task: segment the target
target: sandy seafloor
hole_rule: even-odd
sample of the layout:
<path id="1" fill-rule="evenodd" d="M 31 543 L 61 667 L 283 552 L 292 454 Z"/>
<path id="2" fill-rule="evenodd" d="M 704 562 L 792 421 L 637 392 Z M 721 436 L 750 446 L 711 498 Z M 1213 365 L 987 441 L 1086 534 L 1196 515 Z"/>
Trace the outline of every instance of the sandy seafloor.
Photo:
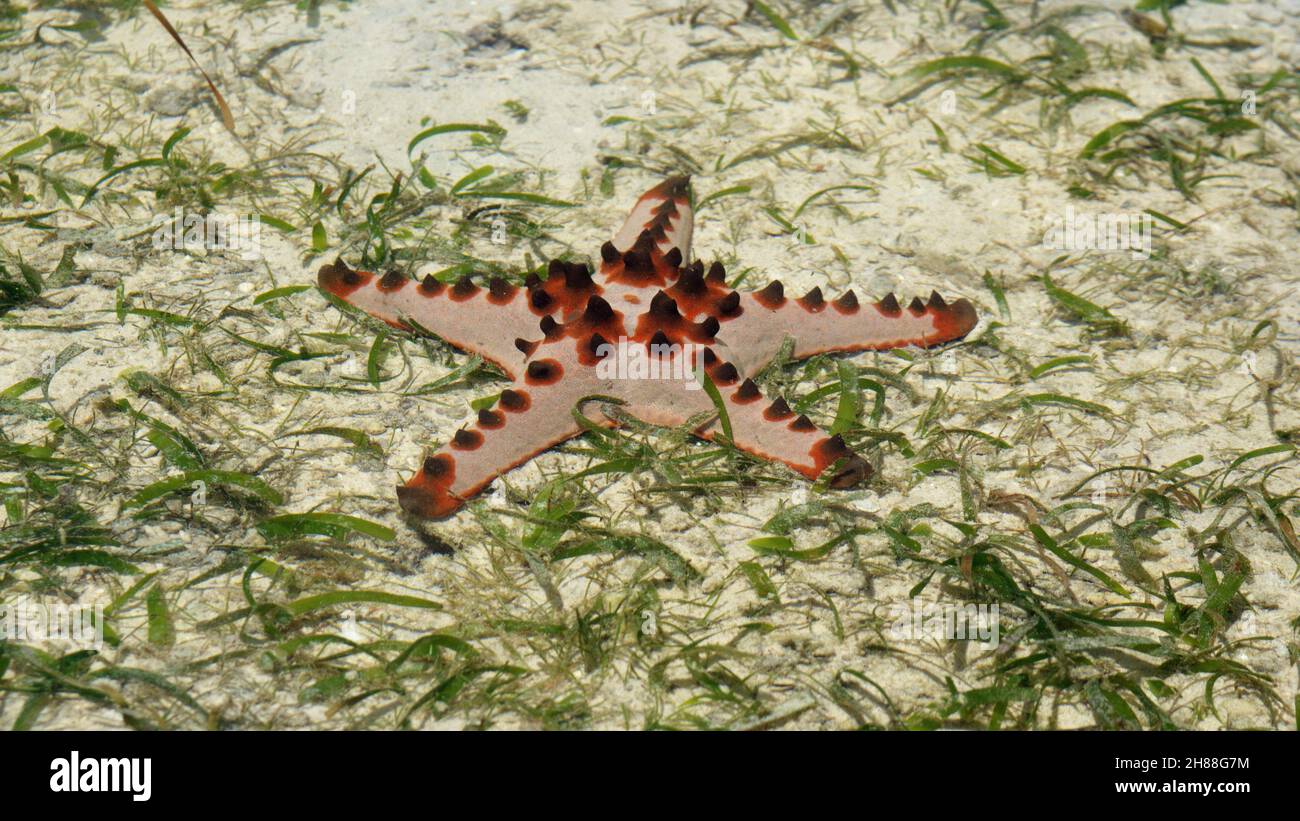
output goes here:
<path id="1" fill-rule="evenodd" d="M 445 135 L 416 149 L 443 187 L 481 165 L 523 174 L 515 187 L 578 203 L 576 208 L 526 211 L 549 226 L 544 241 L 495 244 L 480 230 L 459 250 L 521 272 L 541 254 L 595 254 L 637 195 L 667 172 L 693 170 L 696 199 L 742 184 L 750 191 L 712 201 L 695 223 L 695 254 L 799 294 L 817 284 L 832 294 L 969 297 L 983 318 L 969 341 L 907 372 L 912 397 L 891 390 L 884 427 L 912 435 L 935 396 L 946 393 L 943 426 L 978 429 L 1015 446 L 969 450 L 985 492 L 1047 505 L 1105 463 L 1163 467 L 1200 453 L 1207 472 L 1300 429 L 1295 357 L 1300 341 L 1298 193 L 1300 142 L 1259 113 L 1260 129 L 1235 138 L 1189 202 L 1158 165 L 1096 185 L 1098 200 L 1071 200 L 1066 187 L 1087 179 L 1077 155 L 1090 135 L 1129 114 L 1118 102 L 1093 99 L 1048 130 L 1035 96 L 994 108 L 988 78 L 953 79 L 889 106 L 899 74 L 967 44 L 983 11 L 969 3 L 950 16 L 936 3 L 779 4 L 802 39 L 792 42 L 740 2 L 365 2 L 321 5 L 318 20 L 290 4 L 175 3 L 166 10 L 230 101 L 237 134 L 224 130 L 200 79 L 148 13 L 111 17 L 98 41 L 47 28 L 41 45 L 3 52 L 0 79 L 36 102 L 49 90 L 57 104 L 3 121 L 0 150 L 59 125 L 123 143 L 192 128 L 180 147 L 238 167 L 289 149 L 409 173 L 408 141 L 428 124 L 497 122 L 509 130 L 499 148 L 472 147 L 469 134 Z M 601 503 L 588 509 L 604 527 L 643 533 L 672 547 L 703 575 L 693 586 L 676 586 L 634 557 L 589 556 L 550 564 L 545 577 L 489 536 L 473 512 L 423 526 L 401 517 L 391 490 L 466 417 L 468 401 L 500 389 L 483 382 L 424 397 L 401 397 L 395 387 L 336 394 L 278 389 L 265 377 L 267 358 L 226 351 L 227 385 L 145 316 L 114 317 L 118 286 L 141 307 L 213 319 L 226 306 L 259 313 L 259 339 L 289 348 L 312 342 L 294 334 L 350 332 L 365 342 L 350 353 L 283 369 L 280 376 L 320 382 L 362 377 L 373 328 L 357 326 L 311 290 L 277 302 L 281 318 L 262 313 L 251 299 L 275 287 L 308 283 L 337 249 L 314 256 L 308 231 L 262 231 L 262 257 L 154 251 L 145 232 L 156 205 L 142 194 L 136 203 L 94 204 L 48 231 L 25 227 L 8 201 L 0 233 L 6 258 L 52 271 L 70 242 L 82 277 L 7 315 L 0 326 L 0 389 L 29 377 L 69 344 L 85 347 L 50 380 L 50 402 L 89 431 L 115 430 L 98 401 L 123 397 L 171 421 L 177 417 L 139 399 L 122 381 L 130 369 L 163 376 L 202 410 L 184 422 L 229 468 L 255 472 L 286 494 L 276 513 L 322 510 L 363 517 L 397 532 L 389 543 L 353 536 L 351 561 L 332 565 L 305 549 L 268 554 L 306 579 L 306 592 L 353 587 L 433 598 L 442 611 L 358 604 L 351 636 L 406 641 L 432 631 L 471 636 L 487 659 L 529 670 L 520 703 L 579 702 L 574 727 L 642 727 L 650 720 L 830 729 L 921 714 L 957 691 L 987 686 L 996 654 L 958 641 L 888 639 L 888 613 L 926 573 L 897 559 L 879 530 L 815 563 L 761 558 L 747 545 L 777 510 L 808 498 L 801 480 L 755 485 L 712 502 L 641 491 L 660 480 L 648 472 L 590 482 Z M 222 727 L 354 727 L 368 711 L 300 697 L 313 675 L 278 672 L 255 651 L 193 669 L 187 663 L 246 648 L 238 630 L 196 627 L 244 604 L 240 571 L 178 588 L 227 557 L 222 546 L 263 544 L 249 517 L 215 510 L 196 528 L 179 516 L 120 526 L 130 559 L 165 585 L 176 640 L 149 641 L 142 595 L 117 617 L 123 644 L 103 651 L 115 663 L 157 672 L 182 685 Z M 1206 709 L 1202 674 L 1173 674 L 1163 707 L 1184 727 L 1295 727 L 1299 602 L 1296 556 L 1263 518 L 1232 506 L 1177 511 L 1175 526 L 1146 537 L 1139 562 L 1152 578 L 1197 568 L 1189 533 L 1224 524 L 1251 569 L 1241 589 L 1251 607 L 1219 640 L 1259 636 L 1225 656 L 1272 681 L 1277 704 L 1226 682 Z M 1142 109 L 1211 92 L 1189 60 L 1194 56 L 1236 98 L 1242 79 L 1300 65 L 1300 2 L 1189 4 L 1172 10 L 1178 32 L 1248 39 L 1242 49 L 1173 48 L 1160 58 L 1108 1 L 1061 23 L 1091 55 L 1085 86 L 1121 89 Z M 1142 264 L 1125 251 L 1081 251 L 1053 274 L 1057 283 L 1109 309 L 1129 326 L 1124 339 L 1097 338 L 1048 297 L 1039 276 L 1062 251 L 1042 247 L 1044 228 L 1069 207 L 1093 213 L 1161 212 L 1192 226 L 1180 234 L 1157 222 L 1155 244 L 1165 258 Z M 497 617 L 566 623 L 620 601 L 654 577 L 666 646 L 622 653 L 593 672 L 541 641 L 481 629 Z M 1041 594 L 1090 606 L 1151 602 L 1105 549 L 1087 557 L 1127 587 L 1128 598 L 1035 552 L 1024 518 L 1005 508 L 980 512 L 981 531 L 1019 540 L 1021 569 Z M 952 471 L 923 476 L 891 449 L 873 486 L 834 496 L 869 522 L 924 503 L 960 521 L 959 479 Z M 691 642 L 726 648 L 726 669 L 758 691 L 768 716 L 737 715 L 678 660 L 652 685 L 651 668 Z M 554 450 L 514 471 L 480 502 L 489 511 L 517 512 L 546 481 L 589 464 L 584 454 Z M 538 711 L 503 703 L 416 714 L 415 727 L 543 727 Z M 109 472 L 92 504 L 109 520 L 131 493 L 175 471 L 143 444 L 122 483 Z M 38 728 L 123 727 L 120 709 L 64 695 L 43 710 Z M 1070 407 L 991 413 L 985 403 L 1016 392 L 1061 394 L 1111 407 L 1110 421 Z M 94 569 L 61 568 L 57 595 L 108 601 L 133 581 Z M 998 339 L 1034 365 L 1060 356 L 1092 356 L 1092 364 L 1029 379 L 979 339 L 996 320 Z M 365 457 L 329 438 L 276 439 L 284 431 L 325 425 L 363 429 L 383 447 L 383 458 Z M 1096 727 L 1086 697 L 1078 692 L 1040 707 L 1036 727 Z M 817 244 L 797 244 L 763 209 L 790 211 L 819 188 L 864 183 L 811 204 L 799 220 Z M 806 144 L 733 164 L 741 155 L 817 128 L 836 129 L 853 148 Z M 415 385 L 433 381 L 465 360 L 447 352 L 409 358 Z M 991 176 L 966 158 L 983 143 L 1016 160 L 1027 173 Z M 47 570 L 0 568 L 8 598 L 40 592 Z M 984 53 L 1016 63 L 1046 50 L 1042 40 L 1006 36 Z M 454 200 L 427 208 L 429 235 L 450 235 L 468 209 Z M 826 687 L 848 669 L 880 686 L 853 689 L 855 709 L 846 711 Z M 1266 483 L 1274 498 L 1295 492 L 1299 474 L 1285 458 Z M 40 442 L 45 422 L 6 415 L 6 437 Z M 790 536 L 798 549 L 815 548 L 835 533 L 816 519 Z M 740 567 L 760 563 L 781 601 L 772 608 Z M 444 246 L 428 242 L 418 276 L 458 261 Z M 15 691 L 0 695 L 0 727 L 15 722 L 26 700 Z M 76 15 L 58 8 L 29 11 L 24 26 L 72 20 Z M 172 726 L 201 726 L 191 711 L 158 708 Z M 1018 27 L 1032 22 L 1030 3 L 1000 4 Z M 988 271 L 1005 287 L 1008 320 L 982 279 Z M 611 157 L 623 162 L 610 193 L 597 184 Z M 823 46 L 828 42 L 856 56 L 856 78 Z M 1099 654 L 1082 677 L 1129 662 Z M 1266 344 L 1249 345 L 1260 321 L 1274 320 Z M 862 354 L 854 362 L 900 367 L 889 355 Z M 48 188 L 24 209 L 60 207 Z M 344 629 L 336 608 L 314 630 Z M 935 518 L 930 525 L 955 545 L 958 533 Z M 821 424 L 835 414 L 835 399 L 817 405 Z M 267 208 L 296 224 L 303 220 L 273 201 Z M 1033 3 L 1040 17 L 1070 4 Z M 1117 500 L 1107 514 L 1132 519 Z"/>

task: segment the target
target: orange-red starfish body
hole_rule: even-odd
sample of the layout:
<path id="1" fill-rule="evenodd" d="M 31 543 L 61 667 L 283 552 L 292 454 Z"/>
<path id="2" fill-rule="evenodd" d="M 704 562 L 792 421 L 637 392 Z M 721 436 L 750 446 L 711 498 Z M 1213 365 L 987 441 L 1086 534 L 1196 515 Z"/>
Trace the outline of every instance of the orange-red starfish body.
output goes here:
<path id="1" fill-rule="evenodd" d="M 778 280 L 753 293 L 729 288 L 722 265 L 689 262 L 693 221 L 688 177 L 671 178 L 644 193 L 613 240 L 602 245 L 598 272 L 583 263 L 551 261 L 547 279 L 531 274 L 522 288 L 496 277 L 482 288 L 467 277 L 449 286 L 429 276 L 419 283 L 395 271 L 382 276 L 349 268 L 340 261 L 319 270 L 319 287 L 397 327 L 417 325 L 500 366 L 514 381 L 492 409 L 485 409 L 452 436 L 397 493 L 402 508 L 420 517 L 448 516 L 500 475 L 546 449 L 582 432 L 571 410 L 587 396 L 611 396 L 623 401 L 629 414 L 652 424 L 679 425 L 712 411 L 714 417 L 695 431 L 707 439 L 720 428 L 715 405 L 694 377 L 705 370 L 723 398 L 735 446 L 760 457 L 777 460 L 812 480 L 831 467 L 830 487 L 850 487 L 871 475 L 871 465 L 849 450 L 839 435 L 827 435 L 780 399 L 765 401 L 750 375 L 757 373 L 779 350 L 786 335 L 794 338 L 796 359 L 820 353 L 937 345 L 964 337 L 977 324 L 976 312 L 966 299 L 946 302 L 936 293 L 903 307 L 892 294 L 873 304 L 860 304 L 852 290 L 829 302 L 817 287 L 798 299 L 787 298 Z M 646 378 L 649 373 L 681 375 L 685 378 Z"/>

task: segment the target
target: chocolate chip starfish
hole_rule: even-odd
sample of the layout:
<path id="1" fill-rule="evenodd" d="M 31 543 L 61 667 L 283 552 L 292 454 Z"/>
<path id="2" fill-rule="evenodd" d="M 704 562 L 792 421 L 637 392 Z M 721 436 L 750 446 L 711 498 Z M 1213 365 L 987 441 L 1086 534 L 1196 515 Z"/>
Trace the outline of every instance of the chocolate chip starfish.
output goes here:
<path id="1" fill-rule="evenodd" d="M 483 289 L 466 276 L 450 287 L 430 276 L 418 283 L 400 273 L 375 274 L 351 269 L 340 260 L 319 270 L 319 287 L 398 328 L 417 326 L 499 365 L 513 381 L 493 409 L 481 410 L 396 491 L 401 507 L 422 517 L 446 517 L 502 474 L 548 448 L 582 432 L 571 410 L 594 394 L 622 399 L 630 415 L 652 424 L 675 426 L 714 411 L 714 418 L 695 432 L 708 439 L 717 429 L 716 409 L 707 393 L 689 379 L 621 378 L 606 357 L 624 355 L 634 346 L 683 372 L 704 369 L 723 397 L 736 447 L 764 458 L 780 461 L 811 480 L 831 468 L 830 487 L 850 487 L 871 475 L 870 464 L 849 450 L 839 435 L 825 435 L 804 415 L 795 415 L 781 397 L 767 402 L 751 378 L 777 353 L 787 335 L 794 337 L 796 359 L 820 353 L 937 345 L 964 337 L 978 322 L 973 306 L 964 299 L 948 303 L 936 293 L 903 307 L 892 294 L 874 304 L 861 304 L 852 290 L 829 302 L 817 287 L 798 299 L 787 298 L 779 280 L 754 293 L 728 288 L 723 265 L 689 261 L 693 222 L 688 177 L 667 179 L 644 194 L 612 241 L 603 244 L 595 276 L 587 264 L 551 260 L 547 279 L 530 273 L 523 288 L 493 277 Z"/>

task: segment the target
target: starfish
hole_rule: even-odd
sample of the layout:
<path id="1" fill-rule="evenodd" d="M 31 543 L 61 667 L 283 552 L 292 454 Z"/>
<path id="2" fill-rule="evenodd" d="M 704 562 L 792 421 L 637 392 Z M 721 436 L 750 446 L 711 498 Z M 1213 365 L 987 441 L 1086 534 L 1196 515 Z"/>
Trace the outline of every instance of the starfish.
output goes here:
<path id="1" fill-rule="evenodd" d="M 694 433 L 710 439 L 721 429 L 718 407 L 696 378 L 705 371 L 722 399 L 734 446 L 759 457 L 779 461 L 813 481 L 829 469 L 828 486 L 849 488 L 871 476 L 872 467 L 837 435 L 826 435 L 804 415 L 796 415 L 782 397 L 768 402 L 751 378 L 778 353 L 786 336 L 795 338 L 795 359 L 822 353 L 936 346 L 964 337 L 978 322 L 968 300 L 945 301 L 937 292 L 902 306 L 892 293 L 874 304 L 861 304 L 852 290 L 830 301 L 816 287 L 800 298 L 787 298 L 779 280 L 751 293 L 730 289 L 722 264 L 690 261 L 693 224 L 689 177 L 668 178 L 642 195 L 616 235 L 601 247 L 598 270 L 580 262 L 551 260 L 546 278 L 530 273 L 522 288 L 496 276 L 482 287 L 467 276 L 449 286 L 430 275 L 418 282 L 395 270 L 382 275 L 352 269 L 340 260 L 319 269 L 319 287 L 399 329 L 417 326 L 497 365 L 513 380 L 492 409 L 482 409 L 431 456 L 396 494 L 402 509 L 419 517 L 447 517 L 499 476 L 543 451 L 582 432 L 572 410 L 590 396 L 613 397 L 634 417 L 654 425 L 674 426 L 709 417 Z M 656 371 L 688 378 L 645 378 Z"/>

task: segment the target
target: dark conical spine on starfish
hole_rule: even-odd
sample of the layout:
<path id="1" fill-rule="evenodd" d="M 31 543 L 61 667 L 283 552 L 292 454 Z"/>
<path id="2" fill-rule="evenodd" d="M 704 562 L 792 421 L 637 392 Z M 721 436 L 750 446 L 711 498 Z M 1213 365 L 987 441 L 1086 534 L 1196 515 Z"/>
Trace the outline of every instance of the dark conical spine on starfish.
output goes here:
<path id="1" fill-rule="evenodd" d="M 355 270 L 340 260 L 319 269 L 318 284 L 324 290 L 399 328 L 422 328 L 499 365 L 513 380 L 494 406 L 477 412 L 397 490 L 403 509 L 420 516 L 441 517 L 454 512 L 498 476 L 553 445 L 582 432 L 572 411 L 585 397 L 612 395 L 625 402 L 628 413 L 655 424 L 680 425 L 715 412 L 711 398 L 692 381 L 621 378 L 606 371 L 628 354 L 612 355 L 620 344 L 638 345 L 662 364 L 707 373 L 726 405 L 735 446 L 759 457 L 779 461 L 811 480 L 824 475 L 831 488 L 849 487 L 870 477 L 872 467 L 837 435 L 828 435 L 781 398 L 766 398 L 751 377 L 777 353 L 785 336 L 796 338 L 795 357 L 827 352 L 938 345 L 961 338 L 977 324 L 974 309 L 966 300 L 946 300 L 937 293 L 902 305 L 892 293 L 871 304 L 849 290 L 831 300 L 816 286 L 799 298 L 788 298 L 780 280 L 750 293 L 729 288 L 725 267 L 691 260 L 692 210 L 688 179 L 676 176 L 645 192 L 612 240 L 599 247 L 596 272 L 583 262 L 555 260 L 517 285 L 502 277 L 463 277 L 450 285 L 429 275 L 417 283 L 401 272 L 373 273 Z M 706 439 L 718 433 L 716 417 L 695 431 Z"/>

